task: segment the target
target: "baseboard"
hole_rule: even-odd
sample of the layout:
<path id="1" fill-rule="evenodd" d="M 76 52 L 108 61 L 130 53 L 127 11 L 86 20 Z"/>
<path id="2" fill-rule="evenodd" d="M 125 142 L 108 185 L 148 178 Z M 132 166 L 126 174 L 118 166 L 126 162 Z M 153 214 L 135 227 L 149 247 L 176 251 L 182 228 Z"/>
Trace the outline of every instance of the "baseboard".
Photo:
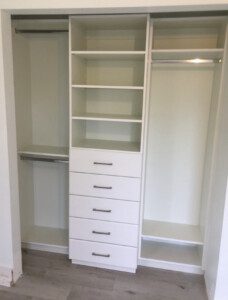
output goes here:
<path id="1" fill-rule="evenodd" d="M 120 271 L 125 272 L 132 273 L 136 273 L 136 269 L 135 268 L 131 268 L 121 267 L 109 265 L 96 263 L 83 261 L 77 260 L 72 260 L 72 263 L 75 264 L 87 266 L 92 267 L 100 268 L 104 269 Z"/>
<path id="2" fill-rule="evenodd" d="M 13 273 L 12 269 L 6 267 L 0 266 L 0 285 L 8 287 L 11 287 L 13 282 Z"/>
<path id="3" fill-rule="evenodd" d="M 45 244 L 30 242 L 22 242 L 22 248 L 25 249 L 36 250 L 49 252 L 61 254 L 67 254 L 68 256 L 68 247 L 64 246 L 54 245 L 49 244 Z"/>
<path id="4" fill-rule="evenodd" d="M 188 273 L 202 275 L 204 274 L 204 271 L 203 271 L 201 266 L 191 265 L 178 263 L 174 262 L 160 261 L 152 259 L 140 258 L 138 261 L 138 265 L 155 268 L 173 271 Z"/>

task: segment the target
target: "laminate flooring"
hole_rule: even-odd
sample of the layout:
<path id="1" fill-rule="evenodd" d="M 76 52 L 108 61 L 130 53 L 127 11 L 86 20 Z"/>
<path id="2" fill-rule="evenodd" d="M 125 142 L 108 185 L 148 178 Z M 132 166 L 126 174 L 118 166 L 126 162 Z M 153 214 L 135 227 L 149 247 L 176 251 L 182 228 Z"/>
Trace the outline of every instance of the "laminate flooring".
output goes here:
<path id="1" fill-rule="evenodd" d="M 9 288 L 4 287 L 0 287 L 0 300 L 48 300 L 46 299 L 55 300 L 207 300 L 203 276 L 186 274 L 184 273 L 160 270 L 151 268 L 139 267 L 136 274 L 132 274 L 89 267 L 72 265 L 65 255 L 29 250 L 23 250 L 23 266 L 24 274 L 13 287 Z"/>

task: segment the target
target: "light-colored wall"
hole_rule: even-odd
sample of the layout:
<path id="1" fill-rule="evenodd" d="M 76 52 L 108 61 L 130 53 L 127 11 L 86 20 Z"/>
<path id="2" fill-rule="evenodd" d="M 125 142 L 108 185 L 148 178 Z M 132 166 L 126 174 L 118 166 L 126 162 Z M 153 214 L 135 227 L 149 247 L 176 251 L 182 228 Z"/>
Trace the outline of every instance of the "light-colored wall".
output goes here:
<path id="1" fill-rule="evenodd" d="M 201 203 L 201 194 L 207 133 L 214 68 L 211 66 L 197 66 L 189 67 L 177 65 L 166 66 L 153 65 L 151 75 L 151 82 L 148 143 L 146 169 L 145 200 L 144 218 L 158 221 L 198 225 Z"/>
<path id="2" fill-rule="evenodd" d="M 0 168 L 0 237 L 1 244 L 0 251 L 0 284 L 9 285 L 12 280 L 16 280 L 21 273 L 21 261 L 19 209 L 18 188 L 17 169 L 16 142 L 15 117 L 14 102 L 13 73 L 12 51 L 11 42 L 11 27 L 10 16 L 6 13 L 1 11 L 0 14 L 0 93 Z M 13 271 L 13 279 L 12 277 L 11 272 Z"/>

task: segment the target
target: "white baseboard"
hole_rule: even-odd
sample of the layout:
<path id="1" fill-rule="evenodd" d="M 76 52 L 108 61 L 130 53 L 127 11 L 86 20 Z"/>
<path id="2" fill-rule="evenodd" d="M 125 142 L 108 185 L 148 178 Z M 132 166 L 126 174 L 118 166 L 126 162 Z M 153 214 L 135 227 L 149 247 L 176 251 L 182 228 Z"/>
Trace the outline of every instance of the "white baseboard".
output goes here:
<path id="1" fill-rule="evenodd" d="M 68 247 L 55 245 L 48 244 L 44 244 L 31 242 L 22 242 L 22 248 L 26 249 L 35 250 L 44 251 L 49 252 L 63 254 L 67 254 L 68 256 Z"/>
<path id="2" fill-rule="evenodd" d="M 138 261 L 138 265 L 144 266 L 147 267 L 157 268 L 167 270 L 181 272 L 194 274 L 203 275 L 204 273 L 201 266 L 192 265 L 184 264 L 173 262 L 161 261 L 152 259 L 140 258 Z"/>
<path id="3" fill-rule="evenodd" d="M 136 273 L 136 269 L 135 268 L 131 268 L 121 267 L 109 265 L 96 263 L 83 261 L 77 260 L 72 260 L 72 263 L 75 264 L 87 266 L 92 267 L 101 268 L 111 270 L 121 271 L 131 273 Z"/>
<path id="4" fill-rule="evenodd" d="M 13 273 L 12 269 L 6 267 L 0 266 L 0 285 L 8 287 L 11 287 L 13 282 Z"/>

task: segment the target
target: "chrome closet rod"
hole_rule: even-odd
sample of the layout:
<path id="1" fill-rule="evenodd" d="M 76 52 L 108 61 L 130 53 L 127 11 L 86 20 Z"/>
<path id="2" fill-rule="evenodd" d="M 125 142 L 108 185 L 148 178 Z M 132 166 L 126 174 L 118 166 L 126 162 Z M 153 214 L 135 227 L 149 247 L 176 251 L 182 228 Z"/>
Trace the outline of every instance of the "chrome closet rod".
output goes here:
<path id="1" fill-rule="evenodd" d="M 217 63 L 221 63 L 222 61 L 222 59 L 152 59 L 151 63 L 168 64 L 166 63 L 173 64 L 192 64 L 196 65 L 200 64 Z"/>
<path id="2" fill-rule="evenodd" d="M 40 30 L 33 29 L 29 30 L 31 29 L 15 29 L 15 33 L 31 33 L 29 34 L 34 33 L 46 33 L 44 34 L 51 33 L 64 33 L 69 31 L 66 29 L 60 30 L 62 29 L 48 29 L 42 30 L 38 29 Z"/>
<path id="3" fill-rule="evenodd" d="M 20 159 L 22 160 L 35 161 L 47 162 L 58 163 L 69 163 L 69 160 L 67 159 L 53 158 L 49 157 L 47 158 L 43 157 L 39 157 L 31 156 L 20 155 Z"/>

